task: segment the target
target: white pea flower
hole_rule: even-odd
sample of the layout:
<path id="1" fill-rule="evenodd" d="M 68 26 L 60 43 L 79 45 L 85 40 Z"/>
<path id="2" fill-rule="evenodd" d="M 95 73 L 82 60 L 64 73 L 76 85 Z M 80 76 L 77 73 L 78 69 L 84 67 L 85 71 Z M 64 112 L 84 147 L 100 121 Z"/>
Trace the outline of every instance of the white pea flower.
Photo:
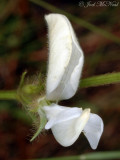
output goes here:
<path id="1" fill-rule="evenodd" d="M 47 79 L 46 86 L 46 100 L 57 101 L 71 98 L 75 94 L 78 87 L 80 77 L 83 65 L 84 59 L 83 51 L 79 45 L 75 34 L 71 25 L 68 19 L 64 15 L 58 14 L 50 14 L 45 16 L 48 26 L 49 49 L 49 59 Z M 88 140 L 92 149 L 96 149 L 102 133 L 103 131 L 103 121 L 98 115 L 90 113 L 90 109 L 81 110 L 83 108 L 72 107 L 74 108 L 65 107 L 54 103 L 50 105 L 45 105 L 43 108 L 48 121 L 45 126 L 45 129 L 51 129 L 53 134 L 55 138 L 61 145 L 66 147 L 72 145 L 78 138 L 82 131 Z M 40 113 L 40 107 L 37 112 Z"/>
<path id="2" fill-rule="evenodd" d="M 62 146 L 66 147 L 72 145 L 78 138 L 82 131 L 88 140 L 92 149 L 96 149 L 102 133 L 103 131 L 103 122 L 101 118 L 98 115 L 90 113 L 90 109 L 81 110 L 83 109 L 81 108 L 74 107 L 74 108 L 65 107 L 55 104 L 50 105 L 52 106 L 44 106 L 44 110 L 46 114 L 48 121 L 45 127 L 45 129 L 51 129 L 53 134 L 55 138 Z"/>

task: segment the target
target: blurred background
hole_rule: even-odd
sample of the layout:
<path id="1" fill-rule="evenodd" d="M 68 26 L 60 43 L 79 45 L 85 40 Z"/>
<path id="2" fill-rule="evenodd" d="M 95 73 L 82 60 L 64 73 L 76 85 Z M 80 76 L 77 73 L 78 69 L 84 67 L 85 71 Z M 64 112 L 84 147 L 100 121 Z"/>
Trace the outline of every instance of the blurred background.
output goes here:
<path id="1" fill-rule="evenodd" d="M 44 15 L 52 12 L 42 7 L 27 0 L 1 0 L 0 3 L 0 90 L 10 90 L 17 89 L 20 79 L 21 74 L 26 70 L 28 71 L 28 76 L 36 75 L 40 72 L 46 77 L 48 54 L 48 48 L 47 27 L 44 19 Z M 64 156 L 77 155 L 85 153 L 94 152 L 90 147 L 83 133 L 76 142 L 72 146 L 65 148 L 59 145 L 54 138 L 51 131 L 44 132 L 31 144 L 29 140 L 33 133 L 33 127 L 32 122 L 22 107 L 22 105 L 15 101 L 11 100 L 6 101 L 4 100 L 0 100 L 0 160 L 12 160 L 27 159 L 47 157 Z M 85 108 L 90 107 L 93 113 L 97 113 L 102 117 L 105 126 L 104 131 L 96 151 L 115 151 L 120 150 L 120 87 L 119 83 L 114 85 L 110 85 L 99 87 L 95 87 L 84 89 L 79 89 L 76 95 L 69 100 L 60 102 L 62 105 L 71 106 L 78 106 Z M 105 38 L 99 34 L 90 31 L 72 21 L 71 19 L 72 24 L 85 55 L 85 61 L 82 76 L 83 79 L 91 76 L 114 72 L 120 72 L 120 44 Z M 117 36 L 120 37 L 120 4 L 116 7 L 83 7 L 79 6 L 79 1 L 72 1 L 63 0 L 59 1 L 51 0 L 45 1 L 75 16 L 91 23 L 103 29 L 108 31 Z"/>

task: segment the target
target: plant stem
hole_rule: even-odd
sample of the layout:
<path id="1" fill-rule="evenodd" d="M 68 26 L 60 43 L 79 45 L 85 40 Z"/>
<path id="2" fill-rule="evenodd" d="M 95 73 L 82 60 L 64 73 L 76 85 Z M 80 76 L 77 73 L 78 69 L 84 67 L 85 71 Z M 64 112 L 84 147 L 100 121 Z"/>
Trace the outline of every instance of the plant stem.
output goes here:
<path id="1" fill-rule="evenodd" d="M 81 88 L 93 87 L 98 86 L 111 84 L 120 83 L 120 72 L 116 72 L 118 73 L 110 73 L 97 76 L 95 76 L 84 79 L 81 80 L 80 85 Z"/>
<path id="2" fill-rule="evenodd" d="M 80 83 L 80 87 L 83 88 L 94 87 L 98 86 L 107 85 L 111 84 L 120 83 L 120 72 L 116 72 L 118 73 L 110 73 L 97 76 L 90 77 L 85 79 L 82 79 Z M 14 100 L 18 100 L 17 97 L 17 91 L 15 90 L 3 90 L 5 91 L 0 91 L 0 99 L 5 100 L 11 100 L 9 99 Z"/>
<path id="3" fill-rule="evenodd" d="M 86 21 L 80 18 L 78 18 L 71 14 L 66 12 L 67 11 L 64 11 L 44 1 L 40 0 L 28 0 L 48 10 L 52 12 L 60 13 L 65 15 L 70 19 L 77 24 L 78 24 L 87 29 L 91 31 L 99 34 L 103 36 L 108 39 L 120 44 L 120 38 L 107 31 L 104 30 Z"/>
<path id="4" fill-rule="evenodd" d="M 75 154 L 75 156 L 63 157 L 47 158 L 33 159 L 30 160 L 102 160 L 109 159 L 107 160 L 114 159 L 120 159 L 120 151 L 111 151 L 109 152 L 101 152 L 91 153 L 79 155 L 76 156 Z"/>
<path id="5" fill-rule="evenodd" d="M 17 95 L 16 90 L 3 90 L 5 91 L 1 90 L 0 93 L 0 99 L 5 100 L 17 100 Z"/>

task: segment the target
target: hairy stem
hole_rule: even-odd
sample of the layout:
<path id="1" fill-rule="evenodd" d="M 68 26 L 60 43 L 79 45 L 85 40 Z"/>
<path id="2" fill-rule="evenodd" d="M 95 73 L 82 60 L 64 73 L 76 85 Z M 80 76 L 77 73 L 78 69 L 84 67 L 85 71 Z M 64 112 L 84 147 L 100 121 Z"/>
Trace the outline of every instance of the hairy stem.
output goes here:
<path id="1" fill-rule="evenodd" d="M 93 87 L 98 86 L 111 84 L 120 83 L 120 72 L 116 72 L 118 73 L 110 73 L 97 76 L 95 76 L 84 79 L 81 80 L 80 85 L 81 88 Z"/>
<path id="2" fill-rule="evenodd" d="M 81 80 L 80 84 L 80 88 L 96 87 L 97 86 L 107 85 L 111 84 L 120 83 L 120 72 L 116 72 L 118 73 L 110 73 L 97 76 L 95 76 L 87 78 Z M 17 91 L 15 90 L 3 90 L 5 91 L 0 91 L 0 99 L 7 100 L 11 100 L 9 99 L 14 100 L 18 100 L 17 95 Z"/>

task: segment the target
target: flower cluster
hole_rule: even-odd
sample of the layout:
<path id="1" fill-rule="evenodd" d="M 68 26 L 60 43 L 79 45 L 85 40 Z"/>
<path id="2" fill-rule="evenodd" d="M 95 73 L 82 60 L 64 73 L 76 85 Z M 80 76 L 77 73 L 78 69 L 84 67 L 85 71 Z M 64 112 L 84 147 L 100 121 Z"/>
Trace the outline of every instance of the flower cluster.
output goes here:
<path id="1" fill-rule="evenodd" d="M 52 103 L 49 105 L 44 105 L 41 110 L 40 106 L 38 110 L 39 116 L 43 110 L 48 121 L 45 125 L 45 129 L 51 129 L 53 134 L 55 138 L 61 145 L 66 147 L 72 145 L 78 138 L 82 131 L 89 142 L 92 149 L 96 149 L 102 133 L 103 131 L 103 121 L 98 115 L 90 113 L 90 108 L 83 110 L 82 108 L 72 107 L 73 108 L 58 105 L 58 101 L 67 99 L 71 98 L 75 94 L 78 87 L 84 60 L 83 52 L 77 40 L 76 36 L 72 27 L 68 19 L 64 15 L 58 14 L 50 14 L 45 17 L 48 27 L 49 49 L 49 60 L 46 87 L 46 99 L 50 101 L 54 101 L 57 103 Z"/>

